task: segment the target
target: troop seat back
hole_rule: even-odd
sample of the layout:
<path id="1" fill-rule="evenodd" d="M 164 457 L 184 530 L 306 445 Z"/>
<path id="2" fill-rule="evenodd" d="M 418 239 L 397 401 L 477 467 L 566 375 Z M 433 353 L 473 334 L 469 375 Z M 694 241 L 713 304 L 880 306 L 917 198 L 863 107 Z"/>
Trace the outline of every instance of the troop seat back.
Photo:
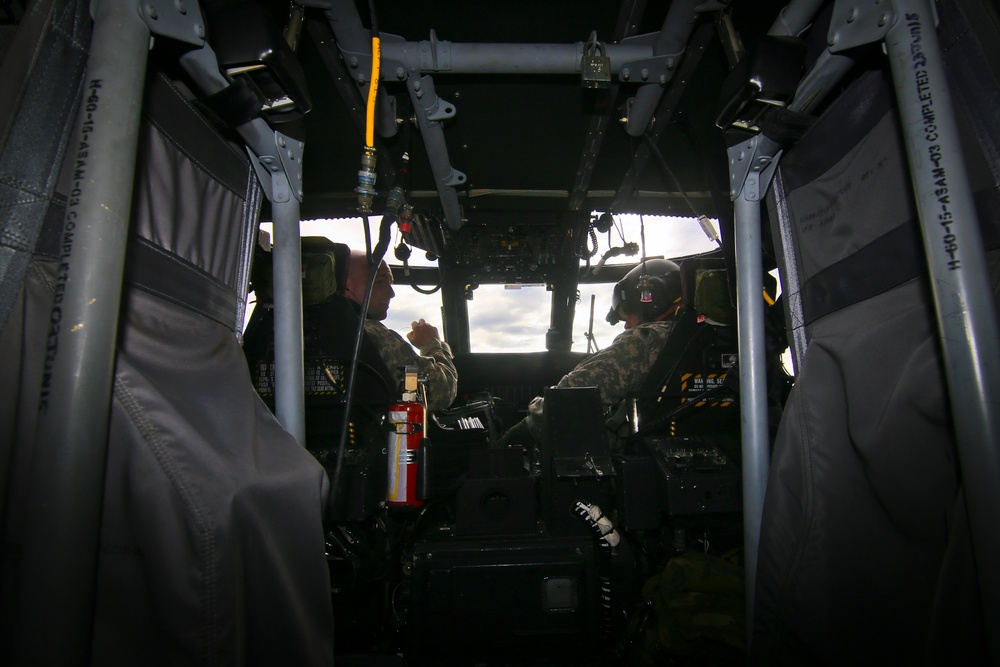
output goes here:
<path id="1" fill-rule="evenodd" d="M 735 391 L 727 378 L 738 362 L 738 342 L 735 324 L 736 316 L 730 295 L 727 270 L 723 258 L 692 258 L 681 262 L 682 310 L 662 352 L 648 374 L 636 402 L 639 432 L 646 434 L 739 436 L 739 419 Z"/>

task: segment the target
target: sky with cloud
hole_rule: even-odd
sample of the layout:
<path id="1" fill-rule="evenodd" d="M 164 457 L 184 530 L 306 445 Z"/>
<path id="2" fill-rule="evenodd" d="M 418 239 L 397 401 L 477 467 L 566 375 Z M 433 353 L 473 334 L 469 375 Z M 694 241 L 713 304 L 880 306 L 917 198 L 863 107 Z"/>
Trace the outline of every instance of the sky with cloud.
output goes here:
<path id="1" fill-rule="evenodd" d="M 542 286 L 523 286 L 483 285 L 478 288 L 469 304 L 471 345 L 473 352 L 530 352 L 545 350 L 545 334 L 549 325 L 550 293 Z M 695 218 L 647 216 L 624 215 L 615 217 L 617 230 L 598 235 L 599 250 L 590 263 L 595 264 L 611 245 L 620 246 L 623 240 L 641 244 L 641 231 L 644 227 L 646 255 L 671 258 L 711 251 L 717 245 L 708 239 Z M 610 307 L 612 284 L 580 285 L 580 296 L 573 328 L 573 351 L 588 351 L 588 342 L 585 334 L 589 328 L 591 295 L 595 295 L 593 330 L 597 345 L 605 348 L 624 327 L 620 322 L 615 328 L 606 323 L 605 317 Z M 405 335 L 412 321 L 422 318 L 441 329 L 441 294 L 424 295 L 405 285 L 397 285 L 385 325 Z M 301 236 L 325 236 L 359 250 L 365 247 L 364 222 L 360 219 L 302 221 Z M 435 266 L 436 262 L 427 261 L 422 250 L 414 249 L 409 261 L 411 266 Z M 391 254 L 400 240 L 395 228 L 386 259 L 390 264 L 401 264 Z M 379 217 L 370 217 L 372 243 L 377 237 Z M 635 264 L 636 257 L 614 257 L 608 262 Z M 265 222 L 261 228 L 270 233 L 271 225 Z"/>

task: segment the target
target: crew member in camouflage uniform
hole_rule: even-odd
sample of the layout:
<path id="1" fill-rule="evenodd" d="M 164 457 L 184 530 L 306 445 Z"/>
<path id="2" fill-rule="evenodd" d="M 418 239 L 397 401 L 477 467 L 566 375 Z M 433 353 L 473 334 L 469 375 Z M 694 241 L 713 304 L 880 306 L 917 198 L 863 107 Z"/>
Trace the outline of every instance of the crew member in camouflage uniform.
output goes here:
<path id="1" fill-rule="evenodd" d="M 407 333 L 408 344 L 400 335 L 386 327 L 382 322 L 387 316 L 390 300 L 395 296 L 391 271 L 383 260 L 377 271 L 371 294 L 365 325 L 365 333 L 376 346 L 385 364 L 396 376 L 397 384 L 401 385 L 403 379 L 402 366 L 417 366 L 419 375 L 426 377 L 427 408 L 432 411 L 448 407 L 457 396 L 457 373 L 449 346 L 440 339 L 437 328 L 421 319 L 411 323 L 412 330 Z M 360 306 L 370 275 L 370 269 L 366 253 L 352 250 L 344 295 Z"/>
<path id="2" fill-rule="evenodd" d="M 610 346 L 586 358 L 558 382 L 556 387 L 599 387 L 603 405 L 610 407 L 637 393 L 672 331 L 681 305 L 680 269 L 674 262 L 661 259 L 651 259 L 639 264 L 615 285 L 611 308 L 606 319 L 613 326 L 623 319 L 626 330 L 617 336 Z M 509 430 L 498 442 L 498 446 L 539 443 L 542 437 L 544 399 L 536 396 L 529 405 L 527 417 Z"/>

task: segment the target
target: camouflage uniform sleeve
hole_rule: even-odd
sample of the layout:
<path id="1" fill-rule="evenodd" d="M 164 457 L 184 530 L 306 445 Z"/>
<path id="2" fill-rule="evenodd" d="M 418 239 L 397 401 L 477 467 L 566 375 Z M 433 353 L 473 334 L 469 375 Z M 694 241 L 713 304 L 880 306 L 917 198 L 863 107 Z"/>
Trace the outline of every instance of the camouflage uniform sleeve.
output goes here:
<path id="1" fill-rule="evenodd" d="M 632 393 L 638 391 L 664 345 L 673 327 L 672 321 L 641 324 L 618 335 L 610 346 L 586 358 L 557 383 L 556 387 L 573 387 L 596 386 L 600 389 L 602 403 L 607 406 L 615 405 Z M 537 438 L 541 431 L 544 402 L 541 397 L 536 397 L 529 406 L 528 427 Z"/>
<path id="2" fill-rule="evenodd" d="M 419 362 L 422 371 L 427 377 L 427 397 L 428 409 L 433 411 L 449 407 L 457 396 L 457 371 L 450 348 L 446 342 L 431 339 L 420 348 Z"/>
<path id="3" fill-rule="evenodd" d="M 617 404 L 629 394 L 638 390 L 663 347 L 672 328 L 672 322 L 655 322 L 640 325 L 618 335 L 610 346 L 586 358 L 571 371 L 564 376 L 556 386 L 563 387 L 597 386 L 600 390 L 603 404 L 608 405 Z"/>
<path id="4" fill-rule="evenodd" d="M 394 375 L 399 385 L 402 381 L 402 373 L 399 368 L 409 365 L 418 367 L 418 372 L 427 378 L 426 386 L 428 409 L 432 411 L 448 407 L 454 400 L 457 394 L 457 373 L 450 350 L 446 343 L 439 341 L 431 341 L 425 344 L 419 355 L 410 343 L 397 333 L 389 329 L 379 322 L 368 319 L 365 323 L 365 332 L 376 345 L 385 364 Z"/>

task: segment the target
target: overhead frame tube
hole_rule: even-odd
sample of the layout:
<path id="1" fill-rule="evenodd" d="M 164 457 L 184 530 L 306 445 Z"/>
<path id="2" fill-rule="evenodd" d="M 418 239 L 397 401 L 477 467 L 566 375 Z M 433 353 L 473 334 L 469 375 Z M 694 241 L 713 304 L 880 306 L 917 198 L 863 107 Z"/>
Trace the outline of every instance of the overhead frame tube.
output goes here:
<path id="1" fill-rule="evenodd" d="M 894 83 L 938 320 L 965 495 L 972 532 L 972 542 L 979 580 L 986 628 L 1000 628 L 1000 512 L 1000 334 L 973 197 L 963 158 L 954 109 L 944 70 L 932 3 L 927 0 L 898 0 L 893 4 L 898 14 L 885 39 Z M 987 633 L 993 663 L 1000 661 L 1000 633 Z"/>
<path id="2" fill-rule="evenodd" d="M 110 409 L 126 247 L 150 32 L 132 3 L 121 0 L 102 0 L 96 3 L 86 82 L 75 134 L 78 143 L 69 147 L 68 156 L 87 143 L 87 163 L 74 186 L 80 193 L 68 202 L 62 240 L 63 255 L 57 277 L 55 301 L 50 315 L 46 380 L 43 385 L 32 465 L 26 533 L 21 553 L 16 618 L 15 661 L 19 664 L 89 665 Z"/>
<path id="3" fill-rule="evenodd" d="M 463 74 L 581 74 L 584 42 L 565 44 L 532 43 L 518 44 L 496 43 L 471 43 L 440 41 L 407 42 L 388 34 L 383 34 L 382 59 L 386 63 L 381 78 L 391 80 L 400 78 L 397 72 L 389 63 L 399 63 L 409 72 Z M 610 58 L 612 72 L 617 73 L 624 63 L 654 56 L 653 46 L 646 44 L 604 44 L 605 53 Z"/>

